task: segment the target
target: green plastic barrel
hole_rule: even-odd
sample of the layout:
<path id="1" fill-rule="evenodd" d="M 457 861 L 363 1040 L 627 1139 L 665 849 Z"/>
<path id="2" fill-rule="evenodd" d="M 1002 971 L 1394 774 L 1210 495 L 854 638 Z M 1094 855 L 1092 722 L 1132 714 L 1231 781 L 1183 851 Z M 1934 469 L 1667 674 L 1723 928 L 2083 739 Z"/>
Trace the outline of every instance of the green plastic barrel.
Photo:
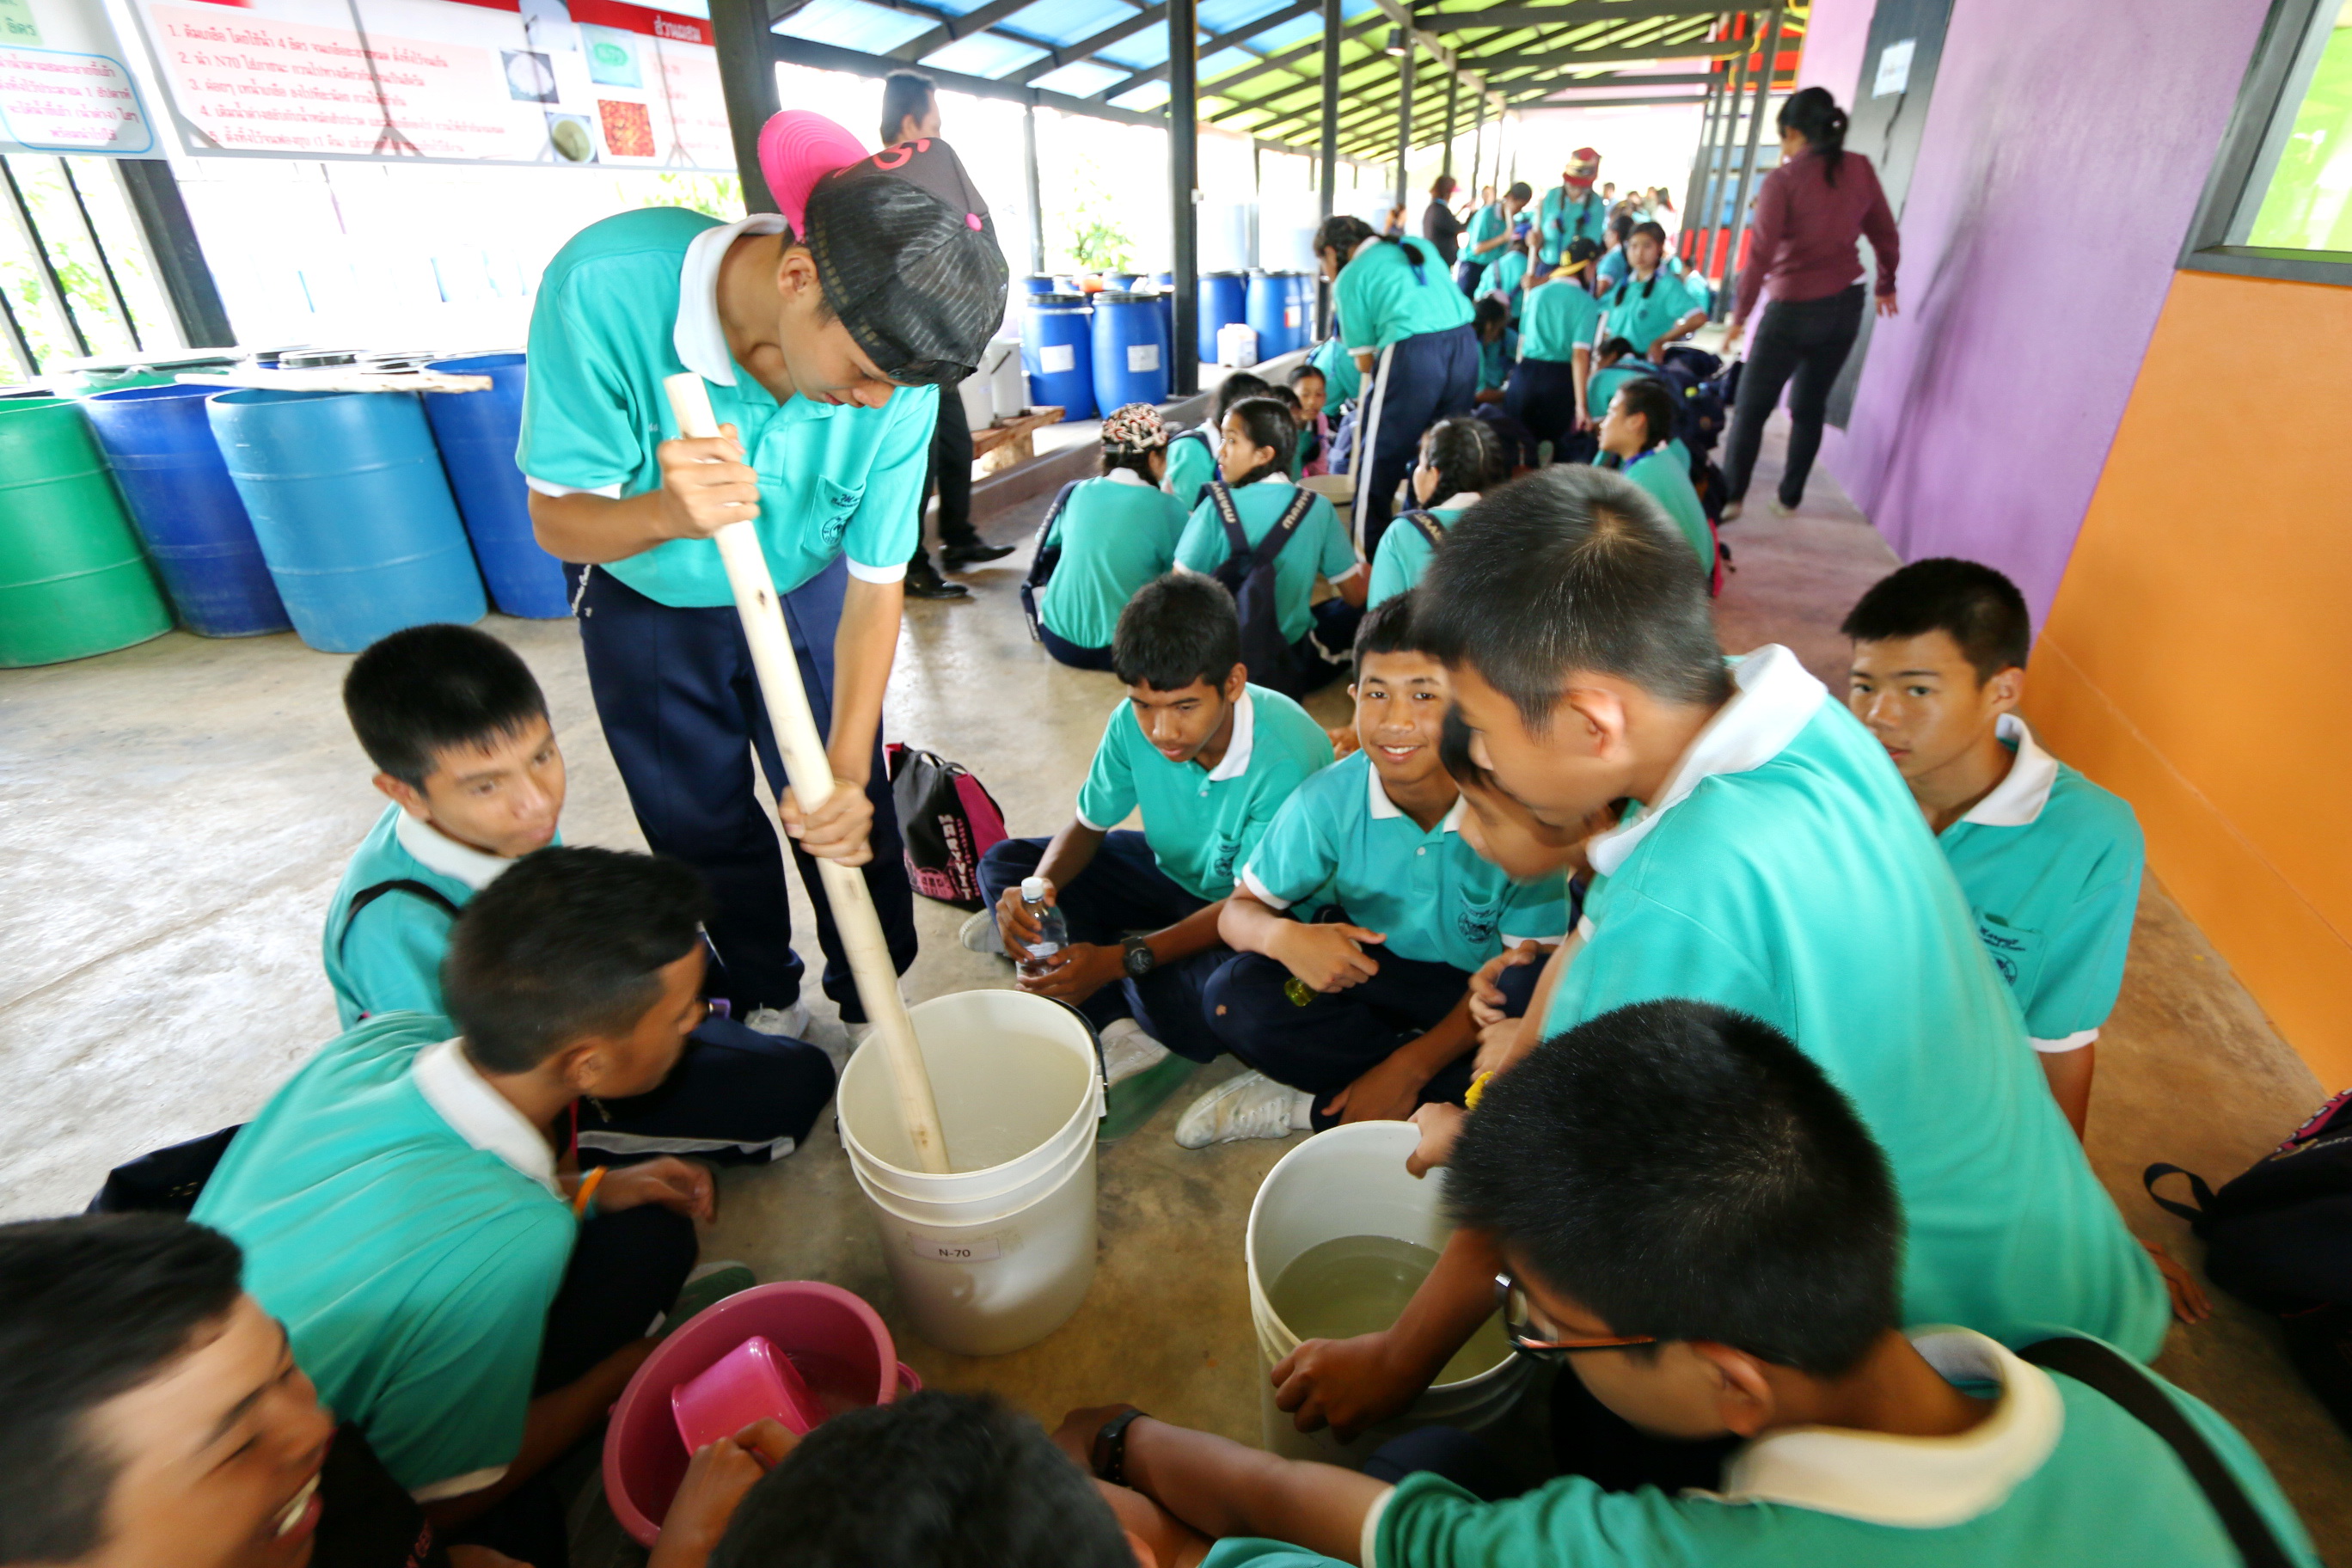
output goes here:
<path id="1" fill-rule="evenodd" d="M 172 617 L 78 405 L 68 399 L 0 399 L 0 667 L 37 666 L 86 657 L 148 640 L 172 628 Z"/>

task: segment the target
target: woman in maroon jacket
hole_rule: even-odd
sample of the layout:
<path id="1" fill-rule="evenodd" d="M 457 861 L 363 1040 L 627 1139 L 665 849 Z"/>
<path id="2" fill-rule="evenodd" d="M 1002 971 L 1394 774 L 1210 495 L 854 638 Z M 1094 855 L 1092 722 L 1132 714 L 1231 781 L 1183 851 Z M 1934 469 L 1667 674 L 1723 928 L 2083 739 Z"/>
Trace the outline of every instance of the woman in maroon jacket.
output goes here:
<path id="1" fill-rule="evenodd" d="M 1737 344 L 1763 289 L 1769 288 L 1771 304 L 1759 326 L 1741 377 L 1727 450 L 1725 522 L 1738 516 L 1767 418 L 1789 386 L 1790 432 L 1774 512 L 1782 516 L 1799 505 L 1817 451 L 1829 395 L 1860 331 L 1864 302 L 1857 237 L 1867 235 L 1876 258 L 1876 309 L 1883 317 L 1897 314 L 1895 276 L 1900 249 L 1895 221 L 1868 158 L 1842 149 L 1849 119 L 1826 90 L 1814 86 L 1791 96 L 1778 113 L 1783 159 L 1763 183 L 1756 202 L 1749 265 L 1741 271 L 1725 352 Z"/>

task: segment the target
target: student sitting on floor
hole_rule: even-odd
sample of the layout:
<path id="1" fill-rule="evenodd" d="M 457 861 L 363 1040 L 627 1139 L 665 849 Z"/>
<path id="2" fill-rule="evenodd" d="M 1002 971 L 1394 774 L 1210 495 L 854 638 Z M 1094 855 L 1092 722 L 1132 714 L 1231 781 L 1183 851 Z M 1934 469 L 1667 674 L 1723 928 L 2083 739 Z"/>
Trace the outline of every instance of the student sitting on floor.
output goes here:
<path id="1" fill-rule="evenodd" d="M 1694 303 L 1688 286 L 1664 266 L 1665 237 L 1663 226 L 1652 221 L 1636 225 L 1624 246 L 1630 269 L 1626 277 L 1601 297 L 1606 335 L 1625 338 L 1643 357 L 1658 363 L 1666 346 L 1687 337 L 1706 322 L 1706 311 Z"/>
<path id="2" fill-rule="evenodd" d="M 1080 1009 L 1098 1029 L 1112 1084 L 1160 1063 L 1168 1049 L 1205 1063 L 1222 1048 L 1202 1017 L 1202 989 L 1229 953 L 1218 938 L 1218 918 L 1236 874 L 1281 805 L 1306 778 L 1332 761 L 1330 741 L 1293 700 L 1247 683 L 1233 598 L 1220 584 L 1194 574 L 1172 573 L 1144 585 L 1121 615 L 1113 644 L 1115 671 L 1129 695 L 1111 713 L 1070 823 L 1051 838 L 1005 838 L 983 856 L 979 880 L 991 907 L 964 922 L 964 946 L 1022 959 L 1039 931 L 1023 906 L 1024 880 L 1042 878 L 1045 900 L 1063 911 L 1071 944 L 1021 986 Z M 1142 831 L 1113 829 L 1140 807 Z"/>
<path id="3" fill-rule="evenodd" d="M 1355 723 L 1360 750 L 1298 786 L 1244 863 L 1218 929 L 1237 954 L 1214 973 L 1204 994 L 1213 1030 L 1230 1051 L 1255 1070 L 1229 1079 L 1189 1108 L 1175 1130 L 1178 1143 L 1192 1148 L 1357 1121 L 1403 1118 L 1420 1102 L 1459 1099 L 1467 1087 L 1475 1037 L 1465 994 L 1470 975 L 1497 952 L 1524 941 L 1558 942 L 1570 927 L 1563 880 L 1557 871 L 1524 885 L 1480 858 L 1457 828 L 1463 811 L 1457 788 L 1436 754 L 1448 693 L 1444 668 L 1414 637 L 1412 595 L 1392 599 L 1366 616 L 1356 640 Z"/>
<path id="4" fill-rule="evenodd" d="M 340 1418 L 357 1423 L 389 1472 L 440 1525 L 537 1564 L 559 1560 L 562 1509 L 541 1472 L 593 1431 L 653 1345 L 646 1326 L 677 1296 L 696 1257 L 695 1220 L 711 1217 L 714 1186 L 708 1169 L 671 1157 L 578 1173 L 567 1152 L 581 1102 L 640 1095 L 663 1085 L 693 1094 L 694 1059 L 679 1058 L 703 1014 L 705 895 L 697 872 L 674 860 L 593 848 L 550 847 L 520 859 L 466 905 L 442 970 L 448 1016 L 383 1014 L 322 1047 L 237 1134 L 190 1215 L 240 1243 L 253 1298 L 285 1324 L 295 1357 Z"/>
<path id="5" fill-rule="evenodd" d="M 1235 403 L 1248 397 L 1264 396 L 1272 387 L 1262 378 L 1245 371 L 1231 372 L 1213 395 L 1211 417 L 1197 428 L 1171 430 L 1163 488 L 1189 513 L 1197 505 L 1207 484 L 1218 476 L 1217 452 L 1223 441 L 1226 415 Z"/>
<path id="6" fill-rule="evenodd" d="M 1475 301 L 1473 325 L 1480 344 L 1480 372 L 1476 402 L 1481 405 L 1502 405 L 1506 387 L 1511 367 L 1517 358 L 1518 336 L 1509 323 L 1509 311 L 1501 300 L 1493 297 L 1482 297 Z"/>
<path id="7" fill-rule="evenodd" d="M 1101 477 L 1079 482 L 1066 493 L 1040 547 L 1062 552 L 1037 605 L 1041 638 L 1050 655 L 1063 664 L 1094 671 L 1112 668 L 1111 640 L 1119 615 L 1139 587 L 1170 569 L 1187 519 L 1184 507 L 1157 487 L 1167 472 L 1169 432 L 1154 406 L 1134 403 L 1115 410 L 1101 425 Z"/>
<path id="8" fill-rule="evenodd" d="M 1423 437 L 1419 461 L 1410 481 L 1415 510 L 1403 515 L 1383 536 L 1371 567 L 1367 604 L 1375 607 L 1406 592 L 1420 580 L 1437 542 L 1422 518 L 1433 520 L 1441 531 L 1450 526 L 1489 489 L 1508 480 L 1508 457 L 1490 425 L 1477 417 L 1462 416 L 1438 422 Z"/>
<path id="9" fill-rule="evenodd" d="M 1272 387 L 1267 395 L 1283 405 L 1291 416 L 1297 436 L 1289 468 L 1290 477 L 1295 483 L 1304 477 L 1309 453 L 1315 449 L 1313 437 L 1306 418 L 1305 406 L 1298 394 L 1286 384 Z"/>
<path id="10" fill-rule="evenodd" d="M 1883 748 L 1783 647 L 1769 646 L 1727 665 L 1688 546 L 1630 480 L 1590 467 L 1560 466 L 1502 489 L 1457 522 L 1415 594 L 1421 635 L 1445 660 L 1454 702 L 1498 784 L 1553 826 L 1570 829 L 1621 798 L 1643 807 L 1587 847 L 1597 880 L 1580 927 L 1586 938 L 1555 988 L 1542 1028 L 1552 1034 L 1624 1004 L 1687 995 L 1748 1012 L 1786 1031 L 1848 1091 L 1894 1162 L 1909 1211 L 1904 1315 L 2000 1331 L 2050 1324 L 2097 1334 L 2146 1359 L 2162 1345 L 2168 1312 L 2163 1282 L 2095 1175 L 2032 1064 L 2018 1009 L 1985 952 L 1952 875 Z M 1282 1407 L 1331 1413 L 1351 1431 L 1404 1407 L 1468 1336 L 1495 1261 L 1476 1237 L 1460 1234 L 1423 1289 L 1423 1300 L 1387 1334 L 1308 1344 L 1296 1360 Z"/>
<path id="11" fill-rule="evenodd" d="M 345 711 L 375 773 L 373 784 L 392 801 L 352 859 L 329 909 L 323 938 L 325 965 L 344 1028 L 395 1010 L 446 1014 L 440 970 L 459 910 L 525 855 L 554 841 L 566 795 L 566 771 L 541 689 L 522 659 L 500 640 L 470 626 L 425 624 L 383 637 L 354 660 L 342 684 Z M 802 1142 L 835 1087 L 831 1060 L 803 1038 L 811 1027 L 805 1005 L 788 1014 L 762 1008 L 742 1022 L 714 1015 L 698 1026 L 689 1047 L 695 1092 L 677 1084 L 635 1100 L 599 1099 L 583 1115 L 579 1143 L 602 1157 L 672 1152 L 731 1163 L 782 1159 Z"/>
<path id="12" fill-rule="evenodd" d="M 1594 241 L 1580 237 L 1570 242 L 1561 266 L 1528 291 L 1519 312 L 1519 358 L 1512 372 L 1505 405 L 1538 442 L 1552 443 L 1554 462 L 1581 462 L 1591 458 L 1592 420 L 1583 413 L 1585 386 L 1591 372 L 1591 344 L 1601 312 L 1583 279 L 1599 248 Z"/>
<path id="13" fill-rule="evenodd" d="M 1717 585 L 1716 535 L 1690 479 L 1687 461 L 1676 456 L 1680 448 L 1675 439 L 1676 409 L 1673 394 L 1662 380 L 1636 375 L 1618 385 L 1599 429 L 1600 467 L 1617 469 L 1653 497 L 1691 547 L 1713 590 Z"/>
<path id="14" fill-rule="evenodd" d="M 2069 1568 L 2231 1568 L 2251 1562 L 2316 1565 L 2306 1532 L 2251 1447 L 2216 1412 L 2096 1341 L 2043 1329 L 2013 1342 L 1934 1322 L 1903 1330 L 1898 1287 L 1906 1218 L 1886 1155 L 1822 1068 L 1766 1024 L 1703 1003 L 1661 1001 L 1610 1011 L 1549 1041 L 1486 1091 L 1454 1147 L 1446 1197 L 1461 1221 L 1492 1237 L 1497 1262 L 1476 1316 L 1496 1309 L 1518 1353 L 1567 1363 L 1554 1385 L 1556 1478 L 1529 1489 L 1523 1448 L 1505 1456 L 1457 1430 L 1424 1427 L 1378 1449 L 1361 1471 L 1286 1459 L 1111 1405 L 1072 1412 L 1056 1441 L 1206 1536 L 1275 1537 L 1368 1568 L 1491 1568 L 1503 1564 L 1786 1568 L 1797 1564 L 2065 1564 Z M 1709 1461 L 1690 1490 L 1643 1483 L 1643 1450 L 1661 1446 L 1704 1450 Z M 2242 1513 L 2256 1552 L 2242 1552 L 2215 1495 Z M 2182 1447 L 2214 1460 L 2210 1481 L 2187 1468 Z"/>
<path id="15" fill-rule="evenodd" d="M 1517 321 L 1533 258 L 1540 247 L 1540 237 L 1531 233 L 1505 248 L 1483 271 L 1476 286 L 1475 299 L 1494 299 L 1504 304 L 1507 321 Z"/>
<path id="16" fill-rule="evenodd" d="M 1888 752 L 1957 874 L 1980 939 L 2018 999 L 2032 1046 L 2055 1097 L 2079 1136 L 2084 1127 L 2098 1034 L 2119 995 L 2145 858 L 2142 835 L 2130 805 L 2043 751 L 2017 712 L 2032 635 L 2026 602 L 2010 580 L 1990 567 L 1957 559 L 1930 559 L 1907 564 L 1871 587 L 1841 627 L 1854 642 L 1848 705 Z"/>
<path id="17" fill-rule="evenodd" d="M 1295 367 L 1288 377 L 1287 387 L 1297 401 L 1301 426 L 1300 448 L 1302 455 L 1301 477 L 1318 477 L 1330 473 L 1330 447 L 1334 434 L 1334 424 L 1327 412 L 1328 380 L 1322 370 L 1310 362 Z"/>
<path id="18" fill-rule="evenodd" d="M 1297 488 L 1288 475 L 1287 461 L 1296 449 L 1296 426 L 1286 407 L 1270 397 L 1252 397 L 1234 405 L 1224 417 L 1224 437 L 1218 455 L 1222 483 L 1211 485 L 1190 519 L 1177 547 L 1176 564 L 1189 571 L 1210 575 L 1234 554 L 1234 545 L 1223 507 L 1229 501 L 1246 543 L 1256 548 L 1279 523 L 1289 521 L 1289 536 L 1274 558 L 1275 595 L 1279 632 L 1312 689 L 1338 672 L 1334 656 L 1343 659 L 1369 586 L 1366 570 L 1328 500 Z M 1318 576 L 1328 581 L 1337 594 L 1318 605 L 1312 599 Z"/>

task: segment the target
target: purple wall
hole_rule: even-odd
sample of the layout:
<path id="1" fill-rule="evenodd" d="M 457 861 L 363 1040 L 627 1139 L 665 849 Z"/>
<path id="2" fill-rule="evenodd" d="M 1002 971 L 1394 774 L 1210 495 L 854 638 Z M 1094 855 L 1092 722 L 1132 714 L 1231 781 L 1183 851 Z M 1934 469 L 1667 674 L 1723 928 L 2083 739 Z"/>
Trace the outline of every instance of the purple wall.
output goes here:
<path id="1" fill-rule="evenodd" d="M 1959 554 L 1995 564 L 2019 581 L 2040 622 L 2058 585 L 2172 277 L 2178 253 L 2267 8 L 2260 0 L 1969 0 L 1955 6 L 1902 226 L 1901 319 L 1878 323 L 1847 432 L 1830 431 L 1823 461 L 1902 558 Z M 1834 33 L 1867 26 L 1867 12 L 1843 6 L 1827 20 Z"/>

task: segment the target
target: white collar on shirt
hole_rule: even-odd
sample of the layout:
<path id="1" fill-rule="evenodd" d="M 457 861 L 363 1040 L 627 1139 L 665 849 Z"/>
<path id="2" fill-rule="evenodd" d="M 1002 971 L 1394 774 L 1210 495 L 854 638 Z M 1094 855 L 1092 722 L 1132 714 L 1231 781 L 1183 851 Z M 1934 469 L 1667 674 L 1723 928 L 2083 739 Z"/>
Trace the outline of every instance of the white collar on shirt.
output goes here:
<path id="1" fill-rule="evenodd" d="M 399 846 L 427 868 L 459 880 L 478 893 L 514 863 L 456 841 L 403 809 L 395 826 L 395 838 Z"/>
<path id="2" fill-rule="evenodd" d="M 1386 792 L 1376 766 L 1368 756 L 1366 769 L 1369 781 L 1368 810 L 1374 820 L 1386 820 L 1403 817 L 1406 814 L 1394 804 Z M 1467 802 L 1458 795 L 1456 800 L 1439 824 L 1439 830 L 1445 833 L 1456 833 Z"/>
<path id="3" fill-rule="evenodd" d="M 754 214 L 734 224 L 705 230 L 689 243 L 681 267 L 679 304 L 673 332 L 674 349 L 686 367 L 710 383 L 730 386 L 736 385 L 735 366 L 718 312 L 716 294 L 720 266 L 733 240 L 746 234 L 789 233 L 789 226 L 780 214 Z"/>
<path id="4" fill-rule="evenodd" d="M 1254 706 L 1250 693 L 1246 688 L 1234 706 L 1232 731 L 1227 748 L 1219 763 L 1207 773 L 1209 782 L 1223 782 L 1241 777 L 1247 770 L 1254 742 Z"/>
<path id="5" fill-rule="evenodd" d="M 452 1037 L 420 1051 L 410 1070 L 417 1089 L 429 1106 L 473 1148 L 489 1152 L 560 1198 L 562 1194 L 556 1179 L 554 1153 L 546 1138 L 508 1100 L 488 1083 L 465 1056 L 459 1040 Z"/>
<path id="6" fill-rule="evenodd" d="M 1731 665 L 1736 694 L 1702 730 L 1678 763 L 1657 802 L 1644 802 L 1645 810 L 1635 821 L 1593 838 L 1587 848 L 1593 870 L 1604 876 L 1614 875 L 1647 832 L 1709 775 L 1749 771 L 1769 762 L 1790 744 L 1827 698 L 1826 688 L 1804 669 L 1793 653 L 1781 645 L 1767 645 Z"/>
<path id="7" fill-rule="evenodd" d="M 1913 1335 L 1914 1347 L 1947 1380 L 1992 1382 L 2000 1389 L 1992 1411 L 1979 1426 L 1952 1437 L 1925 1438 L 1825 1427 L 1795 1428 L 1764 1436 L 1738 1450 L 1727 1464 L 1720 1496 L 1727 1502 L 1777 1502 L 1898 1528 L 1936 1529 L 1953 1527 L 1996 1509 L 2047 1460 L 2063 1431 L 2063 1404 L 2052 1377 L 1987 1337 L 1964 1330 L 1927 1330 Z"/>
<path id="8" fill-rule="evenodd" d="M 1118 468 L 1110 469 L 1100 477 L 1113 483 L 1142 488 L 1153 488 L 1142 477 L 1130 468 Z"/>
<path id="9" fill-rule="evenodd" d="M 1381 236 L 1375 234 L 1360 242 L 1350 252 L 1349 259 L 1352 260 L 1361 256 L 1371 247 L 1383 242 Z"/>
<path id="10" fill-rule="evenodd" d="M 2058 775 L 2057 759 L 2039 745 L 2028 726 L 2014 714 L 2006 714 L 1997 721 L 1997 734 L 2001 740 L 2015 742 L 2015 752 L 2007 776 L 1959 820 L 1983 826 L 2011 827 L 2029 826 L 2035 821 L 2046 804 Z"/>

